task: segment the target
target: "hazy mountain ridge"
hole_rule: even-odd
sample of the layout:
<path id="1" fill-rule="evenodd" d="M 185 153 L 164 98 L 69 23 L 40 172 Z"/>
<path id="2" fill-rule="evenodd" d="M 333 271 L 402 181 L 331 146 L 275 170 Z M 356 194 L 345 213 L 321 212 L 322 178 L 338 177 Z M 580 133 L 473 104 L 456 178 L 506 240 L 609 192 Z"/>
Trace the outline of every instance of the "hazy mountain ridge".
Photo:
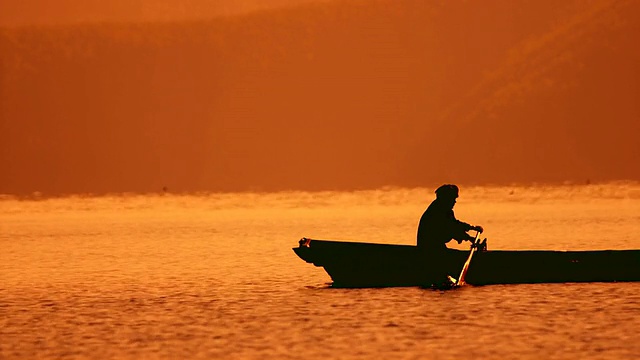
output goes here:
<path id="1" fill-rule="evenodd" d="M 474 164 L 478 177 L 487 181 L 502 182 L 504 173 L 495 174 L 497 164 L 502 164 L 514 181 L 545 181 L 582 180 L 635 179 L 639 176 L 637 167 L 631 166 L 640 154 L 640 146 L 633 134 L 640 132 L 639 111 L 636 100 L 640 98 L 640 80 L 637 70 L 640 63 L 640 52 L 635 45 L 635 34 L 640 33 L 640 9 L 636 3 L 627 1 L 596 1 L 541 35 L 528 38 L 509 51 L 508 58 L 453 106 L 444 111 L 439 121 L 442 127 L 454 127 L 444 140 L 453 144 L 460 136 L 477 140 L 473 151 L 460 151 L 444 160 Z"/>
<path id="2" fill-rule="evenodd" d="M 146 23 L 203 20 L 225 16 L 234 16 L 283 7 L 293 7 L 309 3 L 332 0 L 217 0 L 213 1 L 207 0 L 112 0 L 108 1 L 98 0 L 58 0 L 54 2 L 46 0 L 23 0 L 19 1 L 8 1 L 0 3 L 0 26 L 11 27 L 43 26 L 77 24 L 94 24 L 144 22 Z"/>
<path id="3" fill-rule="evenodd" d="M 631 135 L 637 127 L 638 110 L 633 91 L 637 77 L 617 75 L 616 82 L 633 90 L 620 99 L 608 99 L 596 108 L 618 103 L 622 106 L 618 123 L 631 127 L 595 157 L 587 145 L 599 140 L 600 131 L 583 131 L 583 138 L 571 134 L 580 121 L 599 121 L 585 110 L 584 120 L 569 115 L 592 97 L 578 89 L 591 81 L 590 90 L 602 95 L 606 63 L 593 62 L 592 55 L 607 49 L 604 39 L 630 58 L 620 69 L 637 70 L 637 51 L 630 46 L 634 37 L 623 32 L 638 28 L 637 5 L 632 2 L 570 2 L 560 7 L 554 2 L 427 3 L 408 0 L 402 1 L 342 1 L 271 10 L 238 17 L 172 24 L 118 24 L 4 29 L 0 34 L 0 92 L 0 168 L 6 169 L 0 180 L 0 193 L 152 191 L 168 186 L 170 190 L 333 189 L 369 188 L 387 185 L 411 186 L 440 181 L 487 182 L 638 179 L 638 170 L 627 164 L 640 148 Z M 538 131 L 559 123 L 561 131 L 542 134 Z M 574 162 L 575 174 L 564 167 Z M 537 142 L 548 143 L 541 152 Z M 484 170 L 472 174 L 473 166 Z M 616 57 L 607 61 L 620 65 Z M 598 41 L 585 41 L 595 35 Z"/>

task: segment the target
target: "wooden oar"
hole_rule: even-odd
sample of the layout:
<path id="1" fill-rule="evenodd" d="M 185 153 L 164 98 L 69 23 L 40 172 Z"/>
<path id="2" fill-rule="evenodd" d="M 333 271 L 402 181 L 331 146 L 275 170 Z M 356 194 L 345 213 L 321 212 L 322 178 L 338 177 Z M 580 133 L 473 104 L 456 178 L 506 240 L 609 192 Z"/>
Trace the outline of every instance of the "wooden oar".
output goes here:
<path id="1" fill-rule="evenodd" d="M 459 277 L 458 277 L 457 281 L 454 286 L 456 287 L 461 286 L 465 284 L 465 277 L 466 275 L 472 259 L 473 255 L 478 248 L 481 241 L 478 236 L 482 233 L 479 231 L 477 231 L 476 235 L 471 245 L 471 247 L 469 255 L 463 267 Z"/>

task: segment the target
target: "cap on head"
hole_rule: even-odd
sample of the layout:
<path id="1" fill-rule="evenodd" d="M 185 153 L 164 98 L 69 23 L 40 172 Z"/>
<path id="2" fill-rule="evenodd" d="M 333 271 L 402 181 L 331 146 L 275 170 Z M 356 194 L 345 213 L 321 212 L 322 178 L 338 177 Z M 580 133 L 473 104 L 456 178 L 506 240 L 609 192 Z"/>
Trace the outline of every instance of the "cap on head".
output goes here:
<path id="1" fill-rule="evenodd" d="M 439 188 L 435 190 L 436 196 L 437 198 L 448 199 L 454 199 L 458 197 L 459 191 L 458 187 L 455 185 L 450 184 L 446 184 L 439 187 Z"/>

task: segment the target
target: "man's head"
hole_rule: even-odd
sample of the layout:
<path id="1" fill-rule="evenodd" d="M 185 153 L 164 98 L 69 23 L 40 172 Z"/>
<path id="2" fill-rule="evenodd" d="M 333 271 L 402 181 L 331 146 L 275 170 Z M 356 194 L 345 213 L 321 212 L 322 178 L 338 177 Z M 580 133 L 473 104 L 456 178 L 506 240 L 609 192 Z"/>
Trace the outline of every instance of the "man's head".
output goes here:
<path id="1" fill-rule="evenodd" d="M 435 191 L 436 195 L 436 198 L 444 203 L 449 204 L 453 208 L 456 202 L 459 192 L 459 188 L 455 185 L 450 184 L 446 184 L 441 186 Z"/>

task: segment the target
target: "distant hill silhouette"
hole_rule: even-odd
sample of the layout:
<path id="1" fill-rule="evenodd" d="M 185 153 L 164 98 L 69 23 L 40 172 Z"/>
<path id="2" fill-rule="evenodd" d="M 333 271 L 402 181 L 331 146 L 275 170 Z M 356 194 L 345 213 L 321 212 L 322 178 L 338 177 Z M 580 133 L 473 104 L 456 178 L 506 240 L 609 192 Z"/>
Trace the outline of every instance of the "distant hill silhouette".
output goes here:
<path id="1" fill-rule="evenodd" d="M 200 21 L 165 23 L 126 23 L 8 28 L 0 30 L 0 193 L 25 194 L 38 190 L 46 194 L 133 191 L 223 191 L 303 189 L 307 190 L 372 188 L 386 185 L 409 186 L 448 182 L 491 183 L 640 179 L 640 141 L 640 51 L 636 41 L 640 30 L 640 3 L 631 1 L 503 1 L 434 3 L 415 0 L 359 1 L 338 0 Z"/>
<path id="2" fill-rule="evenodd" d="M 0 2 L 0 27 L 59 25 L 101 23 L 154 22 L 171 22 L 209 19 L 214 17 L 238 15 L 274 8 L 291 7 L 313 2 L 332 1 L 331 0 L 161 0 L 57 0 L 22 0 L 18 1 L 6 1 Z"/>

